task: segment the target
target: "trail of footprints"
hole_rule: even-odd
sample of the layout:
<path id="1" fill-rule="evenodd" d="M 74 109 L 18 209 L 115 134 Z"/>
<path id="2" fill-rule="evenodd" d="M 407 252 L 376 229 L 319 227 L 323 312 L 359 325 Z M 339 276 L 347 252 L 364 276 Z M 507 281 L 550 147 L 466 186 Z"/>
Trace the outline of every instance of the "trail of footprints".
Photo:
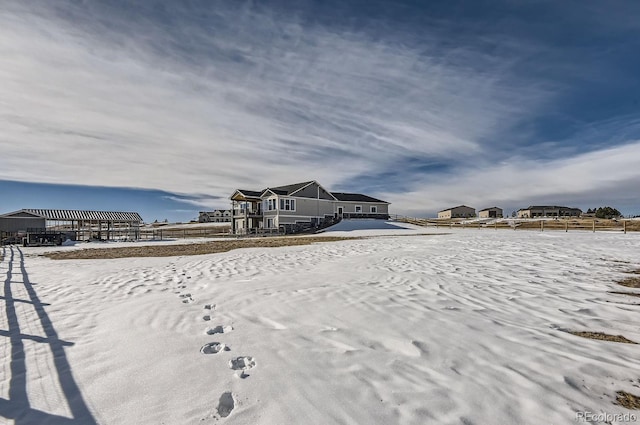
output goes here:
<path id="1" fill-rule="evenodd" d="M 242 379 L 249 377 L 248 371 L 256 366 L 256 360 L 250 356 L 237 356 L 228 361 L 228 365 L 231 370 L 236 371 L 236 376 Z M 231 414 L 235 407 L 235 399 L 232 392 L 227 391 L 220 396 L 216 409 L 217 413 L 220 418 L 226 418 Z M 183 292 L 187 287 L 183 279 L 190 279 L 190 276 L 186 276 L 186 272 L 182 271 L 177 279 L 173 280 L 176 284 L 175 291 L 182 303 L 187 304 L 192 304 L 195 300 L 191 293 Z M 200 349 L 200 352 L 205 355 L 217 355 L 221 353 L 231 351 L 231 347 L 222 342 L 215 341 L 204 344 Z M 215 335 L 229 333 L 234 329 L 231 325 L 219 325 L 212 327 L 207 327 L 204 334 L 211 335 Z M 203 321 L 208 322 L 212 320 L 213 312 L 216 308 L 216 304 L 206 304 L 204 307 L 205 313 L 202 317 Z M 175 266 L 171 270 L 177 274 L 178 272 Z"/>

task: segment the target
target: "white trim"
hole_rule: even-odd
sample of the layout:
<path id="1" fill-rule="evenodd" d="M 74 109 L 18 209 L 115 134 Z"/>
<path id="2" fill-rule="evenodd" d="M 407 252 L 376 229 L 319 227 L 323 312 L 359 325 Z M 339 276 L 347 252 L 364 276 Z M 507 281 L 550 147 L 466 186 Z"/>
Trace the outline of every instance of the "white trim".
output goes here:
<path id="1" fill-rule="evenodd" d="M 282 197 L 278 199 L 279 212 L 280 211 L 288 211 L 295 212 L 296 210 L 296 203 L 297 205 L 296 199 L 294 199 L 287 197 Z M 287 201 L 289 201 L 289 209 L 286 208 Z M 293 208 L 290 207 L 293 202 Z"/>
<path id="2" fill-rule="evenodd" d="M 264 197 L 266 192 L 270 192 L 272 195 L 269 196 L 278 196 L 278 194 L 277 194 L 270 189 L 271 188 L 267 188 L 263 190 L 260 195 L 259 198 L 263 198 Z"/>
<path id="3" fill-rule="evenodd" d="M 378 213 L 377 208 L 379 206 L 375 205 L 370 205 L 370 213 Z"/>
<path id="4" fill-rule="evenodd" d="M 286 196 L 290 196 L 306 188 L 315 183 L 319 185 L 315 180 L 314 180 L 296 190 L 292 192 L 288 195 Z"/>

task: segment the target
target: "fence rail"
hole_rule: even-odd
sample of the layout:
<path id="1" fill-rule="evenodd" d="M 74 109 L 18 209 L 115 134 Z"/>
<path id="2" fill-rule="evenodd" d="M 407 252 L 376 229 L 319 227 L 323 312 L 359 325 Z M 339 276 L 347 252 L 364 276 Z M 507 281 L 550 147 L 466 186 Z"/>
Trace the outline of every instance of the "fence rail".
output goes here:
<path id="1" fill-rule="evenodd" d="M 566 232 L 575 230 L 590 231 L 594 232 L 598 231 L 619 232 L 627 233 L 640 231 L 640 220 L 578 220 L 574 219 L 540 220 L 532 219 L 524 220 L 520 219 L 512 220 L 507 219 L 503 220 L 488 219 L 483 221 L 449 220 L 421 218 L 414 218 L 402 216 L 391 217 L 395 220 L 425 227 L 492 229 L 526 230 L 549 231 L 553 230 Z"/>

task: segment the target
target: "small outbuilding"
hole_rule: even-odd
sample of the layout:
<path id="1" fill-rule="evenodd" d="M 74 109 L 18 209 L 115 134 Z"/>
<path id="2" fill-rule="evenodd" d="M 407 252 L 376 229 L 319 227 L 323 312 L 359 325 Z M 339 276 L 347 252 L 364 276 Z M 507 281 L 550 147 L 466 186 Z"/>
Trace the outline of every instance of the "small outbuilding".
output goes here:
<path id="1" fill-rule="evenodd" d="M 464 205 L 459 206 L 455 207 L 444 210 L 438 212 L 438 219 L 466 218 L 474 217 L 476 216 L 475 209 Z"/>
<path id="2" fill-rule="evenodd" d="M 42 216 L 25 210 L 21 210 L 11 213 L 0 215 L 0 233 L 7 234 L 13 234 L 19 232 L 26 232 L 30 230 L 44 230 L 46 226 L 46 219 Z"/>
<path id="3" fill-rule="evenodd" d="M 497 207 L 493 206 L 495 207 L 486 208 L 482 210 L 479 211 L 478 216 L 480 218 L 502 218 L 503 216 L 503 211 L 501 208 Z"/>

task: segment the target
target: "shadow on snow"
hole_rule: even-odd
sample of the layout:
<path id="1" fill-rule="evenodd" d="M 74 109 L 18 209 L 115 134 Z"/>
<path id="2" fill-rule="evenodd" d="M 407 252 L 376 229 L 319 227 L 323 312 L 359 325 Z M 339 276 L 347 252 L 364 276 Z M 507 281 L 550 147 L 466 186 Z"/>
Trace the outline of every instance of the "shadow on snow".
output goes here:
<path id="1" fill-rule="evenodd" d="M 11 376 L 9 386 L 8 399 L 0 398 L 0 417 L 14 420 L 15 425 L 38 424 L 78 424 L 96 425 L 96 421 L 85 403 L 79 388 L 72 375 L 70 366 L 63 348 L 74 344 L 60 340 L 47 313 L 44 308 L 45 304 L 40 301 L 29 279 L 24 262 L 24 254 L 20 248 L 11 246 L 7 255 L 7 248 L 3 247 L 4 258 L 8 267 L 4 284 L 4 296 L 0 298 L 5 301 L 8 330 L 0 330 L 0 337 L 8 337 L 11 345 L 10 368 Z M 29 340 L 48 345 L 51 351 L 60 386 L 72 414 L 72 418 L 56 415 L 32 408 L 27 391 L 27 375 L 26 358 L 23 340 Z M 24 303 L 33 305 L 46 336 L 44 337 L 21 333 L 16 308 L 16 303 Z M 12 290 L 20 284 L 24 285 L 30 300 L 13 299 Z M 19 257 L 19 271 L 14 271 L 16 263 L 16 252 Z M 21 275 L 21 281 L 14 278 L 17 274 Z"/>

